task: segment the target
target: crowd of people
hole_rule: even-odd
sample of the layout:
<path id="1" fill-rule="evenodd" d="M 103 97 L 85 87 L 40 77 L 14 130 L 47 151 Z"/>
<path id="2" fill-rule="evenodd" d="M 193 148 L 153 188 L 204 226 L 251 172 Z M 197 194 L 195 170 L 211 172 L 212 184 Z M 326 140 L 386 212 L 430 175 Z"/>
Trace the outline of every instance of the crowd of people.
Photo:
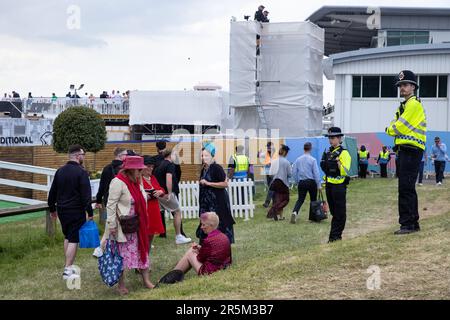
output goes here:
<path id="1" fill-rule="evenodd" d="M 79 93 L 70 91 L 65 95 L 65 98 L 74 99 L 86 99 L 92 102 L 97 98 L 104 99 L 109 99 L 126 100 L 129 98 L 130 92 L 129 90 L 121 92 L 118 90 L 112 90 L 110 94 L 108 91 L 104 91 L 96 98 L 92 93 L 88 94 L 86 91 L 81 97 Z M 4 93 L 1 100 L 3 101 L 21 99 L 21 97 L 19 93 L 15 91 L 10 92 L 12 93 Z M 51 101 L 56 101 L 59 97 L 54 93 L 51 93 Z M 34 99 L 32 92 L 29 92 L 26 99 Z M 41 98 L 43 97 L 38 97 Z"/>
<path id="2" fill-rule="evenodd" d="M 157 142 L 158 154 L 141 156 L 130 150 L 115 148 L 113 161 L 103 168 L 95 205 L 106 218 L 106 223 L 100 246 L 94 250 L 93 256 L 100 257 L 104 254 L 106 242 L 112 240 L 116 241 L 119 253 L 123 260 L 123 270 L 132 270 L 141 275 L 144 287 L 151 288 L 155 286 L 150 279 L 152 242 L 155 235 L 167 236 L 165 224 L 165 209 L 173 215 L 176 245 L 193 244 L 173 269 L 184 273 L 192 268 L 200 275 L 210 274 L 228 267 L 231 263 L 231 244 L 235 242 L 233 226 L 235 222 L 232 216 L 227 192 L 228 180 L 222 167 L 214 161 L 215 149 L 212 144 L 205 144 L 201 154 L 203 165 L 199 184 L 200 194 L 200 222 L 196 232 L 198 244 L 184 234 L 182 227 L 181 209 L 178 199 L 181 170 L 177 162 L 176 152 L 167 147 L 164 141 Z M 53 220 L 59 218 L 65 238 L 64 246 L 65 260 L 63 279 L 78 276 L 74 266 L 79 240 L 79 231 L 87 219 L 92 220 L 91 189 L 88 175 L 83 166 L 85 152 L 82 146 L 76 145 L 68 148 L 69 161 L 57 171 L 49 193 L 48 202 Z M 128 293 L 123 271 L 118 284 L 118 292 L 123 295 Z"/>
<path id="3" fill-rule="evenodd" d="M 436 186 L 441 186 L 443 181 L 446 164 L 449 160 L 446 144 L 441 141 L 440 137 L 436 136 L 434 139 L 434 144 L 431 149 L 431 151 L 428 155 L 426 148 L 424 149 L 418 172 L 417 183 L 421 187 L 423 184 L 424 170 L 429 161 L 434 168 Z M 398 158 L 395 152 L 387 146 L 382 146 L 382 150 L 379 152 L 378 157 L 373 158 L 379 167 L 379 173 L 381 178 L 388 178 L 387 169 L 392 157 Z M 370 157 L 370 153 L 363 144 L 357 154 L 358 164 L 358 176 L 365 179 L 369 171 L 368 169 Z M 396 160 L 396 167 L 398 164 L 398 159 Z M 398 177 L 398 173 L 394 176 Z"/>
<path id="4" fill-rule="evenodd" d="M 144 286 L 151 289 L 155 286 L 150 279 L 152 241 L 155 235 L 167 237 L 165 222 L 165 210 L 173 215 L 176 245 L 181 245 L 193 242 L 183 231 L 178 185 L 182 175 L 177 152 L 168 148 L 164 141 L 157 141 L 157 154 L 140 156 L 131 150 L 117 148 L 114 152 L 114 160 L 103 169 L 96 199 L 96 206 L 106 218 L 106 224 L 100 247 L 95 249 L 94 256 L 101 257 L 107 240 L 112 239 L 118 243 L 118 250 L 124 262 L 124 270 L 135 269 L 142 277 Z M 330 127 L 326 135 L 331 146 L 322 155 L 319 163 L 311 154 L 313 147 L 312 142 L 306 142 L 303 147 L 304 152 L 292 165 L 287 159 L 290 148 L 282 143 L 277 151 L 273 143 L 269 141 L 264 157 L 264 172 L 267 178 L 268 192 L 263 206 L 268 209 L 267 218 L 276 221 L 284 220 L 283 211 L 289 202 L 290 192 L 290 179 L 294 179 L 298 189 L 298 198 L 291 214 L 290 222 L 295 224 L 308 192 L 312 203 L 316 202 L 324 187 L 329 210 L 332 217 L 328 242 L 341 241 L 347 218 L 346 197 L 352 159 L 347 149 L 342 146 L 344 135 L 339 127 Z M 229 161 L 228 177 L 223 167 L 215 161 L 216 150 L 213 143 L 204 143 L 201 154 L 202 168 L 199 178 L 199 225 L 196 232 L 199 244 L 194 242 L 177 264 L 164 278 L 175 275 L 182 275 L 192 268 L 200 275 L 207 274 L 227 268 L 231 263 L 231 245 L 235 242 L 234 221 L 227 191 L 229 179 L 240 180 L 252 178 L 254 172 L 243 146 L 237 146 L 234 154 Z M 397 173 L 399 186 L 398 191 L 399 229 L 393 234 L 402 235 L 420 231 L 417 194 L 415 188 L 416 181 L 422 183 L 424 162 L 428 159 L 425 151 L 426 139 L 426 119 L 421 101 L 413 95 L 417 84 L 414 73 L 406 70 L 399 73 L 397 85 L 404 100 L 396 113 L 395 118 L 386 129 L 386 133 L 394 137 Z M 69 148 L 69 162 L 57 171 L 49 193 L 48 202 L 53 219 L 59 218 L 64 236 L 65 268 L 63 274 L 64 280 L 77 274 L 73 267 L 79 240 L 78 232 L 87 219 L 92 219 L 91 192 L 88 175 L 82 166 L 85 154 L 84 149 L 77 145 Z M 446 145 L 436 136 L 430 155 L 436 169 L 436 185 L 441 186 L 444 176 L 445 164 L 448 159 Z M 391 151 L 384 145 L 376 159 L 382 179 L 387 177 L 387 166 L 391 158 Z M 362 145 L 358 153 L 359 178 L 366 178 L 370 155 L 370 151 Z M 121 273 L 118 289 L 120 294 L 128 294 L 125 282 L 125 273 Z M 244 189 L 237 191 L 238 197 L 247 198 Z M 321 179 L 318 164 L 326 176 Z M 314 217 L 310 215 L 310 220 L 318 222 Z"/>

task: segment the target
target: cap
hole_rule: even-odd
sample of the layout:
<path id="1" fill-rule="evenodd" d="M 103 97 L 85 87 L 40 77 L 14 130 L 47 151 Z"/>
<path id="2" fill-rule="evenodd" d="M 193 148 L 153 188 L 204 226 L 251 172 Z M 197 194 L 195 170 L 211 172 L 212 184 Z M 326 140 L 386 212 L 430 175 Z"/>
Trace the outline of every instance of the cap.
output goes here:
<path id="1" fill-rule="evenodd" d="M 339 137 L 344 136 L 344 135 L 339 127 L 330 127 L 328 130 L 328 134 L 324 135 L 327 137 Z"/>
<path id="2" fill-rule="evenodd" d="M 398 74 L 397 79 L 396 86 L 398 86 L 401 84 L 406 83 L 410 83 L 416 86 L 416 88 L 418 88 L 417 79 L 416 75 L 411 71 L 409 70 L 403 70 Z"/>

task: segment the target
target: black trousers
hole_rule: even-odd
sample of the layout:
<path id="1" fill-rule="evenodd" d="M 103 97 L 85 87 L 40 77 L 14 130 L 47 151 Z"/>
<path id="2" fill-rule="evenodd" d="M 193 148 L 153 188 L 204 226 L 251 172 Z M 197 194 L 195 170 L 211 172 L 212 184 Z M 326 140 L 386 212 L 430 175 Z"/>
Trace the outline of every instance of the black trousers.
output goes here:
<path id="1" fill-rule="evenodd" d="M 416 180 L 418 175 L 423 153 L 420 149 L 404 148 L 400 147 L 398 154 L 398 177 L 399 181 L 398 186 L 398 192 L 399 222 L 402 229 L 413 229 L 419 226 L 418 222 L 419 220 L 418 203 L 418 199 L 415 187 Z"/>
<path id="2" fill-rule="evenodd" d="M 418 181 L 418 183 L 422 183 L 423 179 L 424 167 L 424 161 L 421 161 L 419 168 Z"/>
<path id="3" fill-rule="evenodd" d="M 380 162 L 380 177 L 385 178 L 387 178 L 387 164 L 381 164 Z"/>
<path id="4" fill-rule="evenodd" d="M 441 184 L 443 179 L 445 168 L 446 162 L 444 161 L 434 161 L 435 167 L 436 179 L 436 183 L 441 182 Z"/>
<path id="5" fill-rule="evenodd" d="M 302 205 L 303 204 L 307 194 L 308 192 L 310 196 L 310 201 L 317 201 L 317 184 L 315 180 L 311 179 L 306 179 L 308 180 L 303 180 L 299 181 L 298 186 L 298 200 L 297 200 L 295 205 L 293 211 L 299 213 Z"/>
<path id="6" fill-rule="evenodd" d="M 329 238 L 330 241 L 340 240 L 342 237 L 342 233 L 345 227 L 346 219 L 346 194 L 347 186 L 344 184 L 333 184 L 327 183 L 326 187 L 326 191 L 327 199 L 329 206 L 331 216 L 332 214 L 331 228 Z"/>
<path id="7" fill-rule="evenodd" d="M 368 164 L 359 164 L 359 176 L 362 178 L 366 178 L 368 166 Z"/>

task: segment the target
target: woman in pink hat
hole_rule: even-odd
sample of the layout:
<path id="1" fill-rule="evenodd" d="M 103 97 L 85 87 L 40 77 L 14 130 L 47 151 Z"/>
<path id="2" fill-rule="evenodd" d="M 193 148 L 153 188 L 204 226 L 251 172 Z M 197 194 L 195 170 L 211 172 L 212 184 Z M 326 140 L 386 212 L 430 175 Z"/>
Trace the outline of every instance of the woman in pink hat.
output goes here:
<path id="1" fill-rule="evenodd" d="M 118 175 L 112 180 L 109 189 L 109 196 L 107 206 L 107 220 L 105 234 L 109 235 L 115 238 L 119 245 L 119 253 L 123 258 L 123 263 L 124 269 L 138 269 L 142 275 L 144 284 L 148 288 L 153 288 L 154 286 L 149 278 L 149 244 L 147 206 L 147 197 L 141 182 L 141 170 L 146 168 L 142 157 L 138 156 L 127 156 L 124 160 L 122 168 Z M 124 220 L 132 218 L 134 216 L 138 216 L 138 226 L 134 228 L 132 227 L 128 229 L 122 228 Z M 124 274 L 121 275 L 118 288 L 120 294 L 127 294 L 129 290 L 125 287 Z"/>

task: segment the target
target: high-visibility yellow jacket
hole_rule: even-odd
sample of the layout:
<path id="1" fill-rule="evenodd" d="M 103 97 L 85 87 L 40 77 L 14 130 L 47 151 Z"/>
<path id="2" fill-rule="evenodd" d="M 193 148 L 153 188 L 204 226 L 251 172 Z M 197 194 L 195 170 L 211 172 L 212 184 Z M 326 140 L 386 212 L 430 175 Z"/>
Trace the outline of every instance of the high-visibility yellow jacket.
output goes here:
<path id="1" fill-rule="evenodd" d="M 341 184 L 345 182 L 345 179 L 348 174 L 350 170 L 351 164 L 351 157 L 348 151 L 341 146 L 339 146 L 336 148 L 331 147 L 328 153 L 323 156 L 321 163 L 321 168 L 325 171 L 322 163 L 324 159 L 330 158 L 330 155 L 333 156 L 333 154 L 340 153 L 338 157 L 341 164 L 339 176 L 331 177 L 326 175 L 324 178 L 325 182 L 333 184 Z"/>
<path id="2" fill-rule="evenodd" d="M 426 117 L 424 109 L 420 101 L 417 97 L 413 96 L 406 101 L 402 102 L 396 113 L 395 118 L 386 129 L 387 134 L 394 137 L 394 141 L 395 145 L 410 145 L 424 150 L 426 142 Z"/>
<path id="3" fill-rule="evenodd" d="M 234 174 L 234 178 L 247 178 L 247 174 L 249 169 L 249 160 L 247 156 L 243 155 L 234 155 L 233 157 L 235 164 Z"/>
<path id="4" fill-rule="evenodd" d="M 380 151 L 378 161 L 379 163 L 384 164 L 388 163 L 390 156 L 390 152 L 388 151 L 387 150 L 384 154 L 383 151 Z"/>
<path id="5" fill-rule="evenodd" d="M 361 149 L 358 153 L 359 157 L 359 162 L 362 164 L 368 164 L 368 159 L 369 153 L 366 149 L 366 151 L 361 151 Z"/>

